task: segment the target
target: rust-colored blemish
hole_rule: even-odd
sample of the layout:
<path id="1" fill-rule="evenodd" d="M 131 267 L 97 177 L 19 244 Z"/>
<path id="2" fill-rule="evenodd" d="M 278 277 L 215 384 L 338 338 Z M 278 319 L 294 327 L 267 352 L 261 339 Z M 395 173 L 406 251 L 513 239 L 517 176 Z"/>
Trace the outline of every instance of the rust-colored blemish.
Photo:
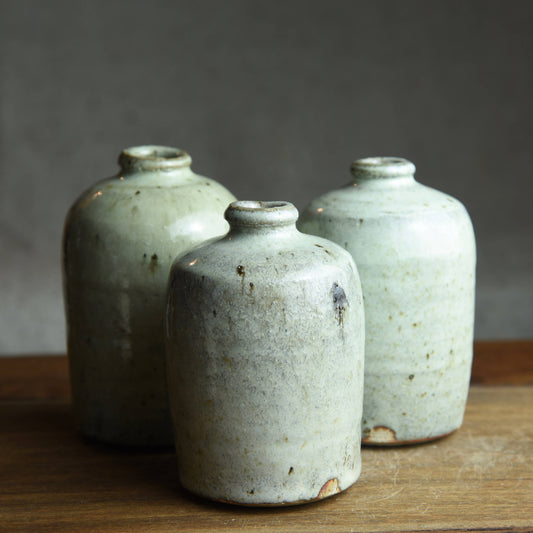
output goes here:
<path id="1" fill-rule="evenodd" d="M 385 441 L 370 440 L 369 434 L 374 430 L 371 430 L 362 440 L 363 445 L 376 446 L 395 446 L 410 445 L 421 444 L 429 442 L 443 438 L 450 435 L 456 431 L 456 429 L 453 430 L 439 435 L 421 438 L 417 439 L 405 440 L 396 440 L 396 437 L 394 435 L 394 440 L 385 442 Z M 379 426 L 376 428 L 384 429 L 389 431 L 394 432 L 388 428 Z"/>
<path id="2" fill-rule="evenodd" d="M 338 478 L 333 478 L 328 481 L 323 485 L 318 494 L 317 500 L 325 498 L 341 492 L 339 485 Z"/>
<path id="3" fill-rule="evenodd" d="M 374 428 L 365 431 L 365 435 L 362 440 L 363 442 L 371 444 L 382 444 L 384 445 L 389 444 L 393 444 L 397 443 L 396 439 L 396 435 L 395 431 L 387 427 L 383 426 L 375 426 Z"/>

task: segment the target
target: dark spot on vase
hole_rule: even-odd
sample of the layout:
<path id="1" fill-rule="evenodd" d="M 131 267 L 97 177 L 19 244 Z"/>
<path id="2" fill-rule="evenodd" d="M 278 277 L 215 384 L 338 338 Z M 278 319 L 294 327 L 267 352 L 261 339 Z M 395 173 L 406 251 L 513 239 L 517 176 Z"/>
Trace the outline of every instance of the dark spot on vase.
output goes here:
<path id="1" fill-rule="evenodd" d="M 139 195 L 141 191 L 139 190 L 138 189 L 135 193 L 135 195 Z"/>
<path id="2" fill-rule="evenodd" d="M 326 253 L 331 256 L 332 255 L 333 255 L 330 251 L 323 246 L 319 244 L 313 244 L 317 247 L 321 249 Z"/>
<path id="3" fill-rule="evenodd" d="M 336 318 L 340 326 L 343 326 L 344 315 L 347 308 L 349 304 L 344 290 L 338 283 L 334 283 L 331 290 L 332 294 L 333 303 L 334 311 Z"/>
<path id="4" fill-rule="evenodd" d="M 289 475 L 293 474 L 294 470 L 295 469 L 291 466 L 289 470 L 288 475 Z"/>
<path id="5" fill-rule="evenodd" d="M 151 257 L 149 265 L 149 269 L 153 274 L 159 265 L 158 264 L 158 258 L 157 254 L 154 253 Z"/>
<path id="6" fill-rule="evenodd" d="M 236 268 L 237 275 L 238 274 L 241 278 L 241 292 L 244 293 L 244 287 L 245 271 L 245 267 L 242 265 L 238 265 Z"/>
<path id="7" fill-rule="evenodd" d="M 413 380 L 415 376 L 413 375 L 415 374 L 410 374 L 409 376 L 409 380 Z"/>

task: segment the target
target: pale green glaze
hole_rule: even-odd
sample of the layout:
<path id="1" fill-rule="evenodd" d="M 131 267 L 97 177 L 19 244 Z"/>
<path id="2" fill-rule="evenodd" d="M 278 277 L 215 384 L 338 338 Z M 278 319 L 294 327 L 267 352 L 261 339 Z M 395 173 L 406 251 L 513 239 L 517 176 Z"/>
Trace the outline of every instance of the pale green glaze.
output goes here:
<path id="1" fill-rule="evenodd" d="M 367 158 L 355 162 L 351 169 L 355 180 L 343 188 L 328 193 L 313 201 L 302 214 L 298 227 L 303 231 L 333 240 L 352 254 L 360 274 L 364 297 L 366 324 L 366 343 L 363 442 L 371 444 L 394 444 L 437 438 L 461 426 L 467 397 L 472 359 L 476 252 L 472 225 L 464 206 L 452 197 L 415 182 L 413 163 L 399 158 Z"/>
<path id="2" fill-rule="evenodd" d="M 182 485 L 197 494 L 214 499 L 249 505 L 278 505 L 300 503 L 323 498 L 345 489 L 355 482 L 360 472 L 360 428 L 362 405 L 364 322 L 360 284 L 356 268 L 350 255 L 332 242 L 296 231 L 297 210 L 288 202 L 235 202 L 225 212 L 232 229 L 225 237 L 198 248 L 175 261 L 170 274 L 167 320 L 167 351 L 169 391 L 175 427 L 179 474 Z"/>
<path id="3" fill-rule="evenodd" d="M 124 150 L 119 159 L 121 170 L 116 176 L 98 183 L 82 194 L 70 210 L 66 219 L 63 244 L 64 289 L 73 400 L 77 422 L 82 432 L 91 437 L 114 443 L 132 445 L 172 445 L 172 433 L 167 401 L 164 355 L 164 325 L 165 297 L 169 268 L 176 255 L 205 240 L 226 233 L 228 226 L 223 217 L 224 208 L 235 199 L 227 190 L 213 180 L 194 174 L 190 168 L 191 158 L 184 152 L 173 148 L 158 146 L 142 146 Z"/>

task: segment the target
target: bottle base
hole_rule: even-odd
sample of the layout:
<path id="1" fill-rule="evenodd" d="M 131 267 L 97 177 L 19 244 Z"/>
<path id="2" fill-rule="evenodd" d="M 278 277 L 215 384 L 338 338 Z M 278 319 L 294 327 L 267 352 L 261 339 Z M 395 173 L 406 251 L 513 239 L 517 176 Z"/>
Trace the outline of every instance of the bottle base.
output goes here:
<path id="1" fill-rule="evenodd" d="M 384 426 L 377 426 L 369 430 L 364 431 L 364 436 L 361 442 L 363 446 L 387 446 L 389 447 L 398 446 L 420 444 L 440 439 L 450 435 L 459 429 L 459 427 L 444 433 L 432 436 L 412 439 L 397 439 L 395 431 Z"/>
<path id="2" fill-rule="evenodd" d="M 213 500 L 221 503 L 238 506 L 251 507 L 285 507 L 303 505 L 320 501 L 341 493 L 350 488 L 355 482 L 343 489 L 339 486 L 339 482 L 337 478 L 332 478 L 325 483 L 321 488 L 316 497 L 291 501 L 271 502 L 254 502 L 236 501 L 231 499 L 217 498 L 211 498 L 208 496 L 197 494 L 199 496 Z"/>

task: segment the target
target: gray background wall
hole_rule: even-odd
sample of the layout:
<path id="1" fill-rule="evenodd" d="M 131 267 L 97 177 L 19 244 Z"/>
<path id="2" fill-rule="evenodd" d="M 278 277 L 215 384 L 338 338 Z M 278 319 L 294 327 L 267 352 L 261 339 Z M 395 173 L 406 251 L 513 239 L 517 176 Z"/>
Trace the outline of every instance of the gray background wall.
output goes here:
<path id="1" fill-rule="evenodd" d="M 241 199 L 288 199 L 302 209 L 314 196 L 348 181 L 350 161 L 368 155 L 399 155 L 415 161 L 419 181 L 459 197 L 472 215 L 478 242 L 477 338 L 533 338 L 533 217 L 531 212 L 533 120 L 533 2 L 507 1 L 221 1 L 0 1 L 0 354 L 64 351 L 64 329 L 59 261 L 62 221 L 70 204 L 87 185 L 115 173 L 118 153 L 125 146 L 152 143 L 180 146 L 193 156 L 195 171 L 219 179 Z"/>

